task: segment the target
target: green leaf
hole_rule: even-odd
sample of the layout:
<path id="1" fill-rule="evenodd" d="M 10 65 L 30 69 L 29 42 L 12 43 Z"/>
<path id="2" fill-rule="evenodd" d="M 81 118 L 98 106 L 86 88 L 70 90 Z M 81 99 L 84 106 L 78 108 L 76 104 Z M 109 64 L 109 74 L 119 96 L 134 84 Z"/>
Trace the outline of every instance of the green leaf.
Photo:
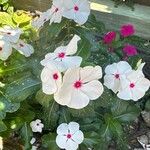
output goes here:
<path id="1" fill-rule="evenodd" d="M 111 109 L 113 115 L 115 119 L 116 119 L 123 122 L 129 122 L 133 121 L 138 117 L 140 113 L 140 109 L 132 102 L 122 101 L 124 100 L 117 99 L 117 101 L 116 101 Z"/>
<path id="2" fill-rule="evenodd" d="M 36 99 L 38 102 L 39 103 L 44 107 L 49 107 L 50 100 L 51 101 L 53 101 L 53 95 L 46 95 L 45 92 L 44 94 L 42 90 L 39 90 L 36 94 Z"/>
<path id="3" fill-rule="evenodd" d="M 24 148 L 24 149 L 28 149 L 32 147 L 31 146 L 30 142 L 33 135 L 32 131 L 29 125 L 30 124 L 25 123 L 24 124 L 20 131 L 21 141 L 23 142 Z"/>
<path id="4" fill-rule="evenodd" d="M 48 134 L 43 136 L 42 139 L 42 143 L 43 147 L 48 149 L 49 150 L 60 150 L 58 146 L 56 144 L 56 134 L 54 133 L 50 133 Z"/>
<path id="5" fill-rule="evenodd" d="M 16 11 L 13 15 L 13 20 L 18 24 L 27 23 L 25 22 L 30 22 L 32 18 L 33 17 L 29 16 L 30 15 L 25 12 L 25 11 L 19 10 L 21 11 Z"/>
<path id="6" fill-rule="evenodd" d="M 15 26 L 15 25 L 12 20 L 12 16 L 9 14 L 4 12 L 0 12 L 0 24 L 5 25 Z"/>
<path id="7" fill-rule="evenodd" d="M 33 93 L 39 89 L 39 85 L 42 83 L 40 81 L 31 77 L 28 76 L 26 77 L 26 76 L 19 79 L 18 80 L 11 83 L 12 84 L 7 85 L 6 92 L 5 94 L 7 98 L 11 100 L 13 102 L 20 102 L 24 100 L 29 96 L 33 94 Z"/>
<path id="8" fill-rule="evenodd" d="M 0 120 L 0 132 L 6 131 L 7 129 L 6 125 L 4 124 L 2 120 Z"/>

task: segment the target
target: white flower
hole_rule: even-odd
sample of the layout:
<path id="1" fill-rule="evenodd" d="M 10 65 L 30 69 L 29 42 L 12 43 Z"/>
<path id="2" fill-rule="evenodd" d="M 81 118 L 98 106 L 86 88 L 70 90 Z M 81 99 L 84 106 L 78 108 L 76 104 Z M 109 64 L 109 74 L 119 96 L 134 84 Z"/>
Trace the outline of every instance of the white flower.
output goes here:
<path id="1" fill-rule="evenodd" d="M 40 132 L 41 133 L 44 126 L 41 122 L 42 121 L 38 119 L 36 120 L 31 122 L 30 125 L 30 126 L 32 130 L 32 132 Z"/>
<path id="2" fill-rule="evenodd" d="M 103 92 L 103 88 L 102 84 L 98 81 L 102 76 L 102 70 L 100 66 L 93 67 L 91 66 L 86 66 L 88 67 L 80 68 L 75 68 L 69 69 L 65 72 L 62 85 L 56 94 L 54 94 L 54 98 L 56 102 L 62 105 L 66 105 L 71 108 L 79 109 L 83 108 L 88 105 L 89 101 L 97 99 Z"/>
<path id="3" fill-rule="evenodd" d="M 42 71 L 41 75 L 42 85 L 42 89 L 45 94 L 53 94 L 57 92 L 59 87 L 61 86 L 62 82 L 62 77 L 60 72 L 53 66 L 47 66 L 49 67 L 44 67 L 44 69 Z"/>
<path id="4" fill-rule="evenodd" d="M 31 56 L 32 53 L 33 55 L 34 51 L 33 47 L 29 44 L 25 43 L 23 40 L 19 40 L 18 43 L 14 44 L 13 43 L 13 48 L 15 48 L 18 52 L 27 57 Z"/>
<path id="5" fill-rule="evenodd" d="M 54 22 L 55 23 L 60 23 L 61 22 L 64 9 L 63 6 L 63 1 L 65 0 L 53 0 L 53 4 L 51 8 L 51 9 L 48 10 L 49 14 L 51 14 L 50 19 L 50 24 Z"/>
<path id="6" fill-rule="evenodd" d="M 32 23 L 31 23 L 33 27 L 37 29 L 41 28 L 44 24 L 44 23 L 50 19 L 51 14 L 48 13 L 50 13 L 48 9 L 46 12 L 41 13 L 40 17 L 32 21 Z"/>
<path id="7" fill-rule="evenodd" d="M 84 139 L 84 136 L 81 130 L 79 130 L 79 124 L 75 122 L 70 122 L 69 124 L 63 123 L 62 124 L 58 126 L 57 130 L 57 134 L 58 134 L 56 138 L 56 142 L 58 146 L 62 149 L 69 150 L 76 150 L 78 149 L 78 145 L 82 143 Z"/>
<path id="8" fill-rule="evenodd" d="M 65 0 L 64 2 L 64 6 L 65 10 L 63 16 L 69 19 L 72 19 L 77 23 L 81 25 L 85 23 L 88 19 L 88 17 L 90 14 L 90 5 L 88 1 L 89 0 Z"/>
<path id="9" fill-rule="evenodd" d="M 53 53 L 48 53 L 45 57 L 45 59 L 41 61 L 41 63 L 43 66 L 47 66 L 52 65 L 57 67 L 59 71 L 64 72 L 62 71 L 66 71 L 69 68 L 75 67 L 79 67 L 82 61 L 82 58 L 79 56 L 69 56 L 75 54 L 77 51 L 77 44 L 80 39 L 80 37 L 76 35 L 75 35 L 67 46 L 61 46 L 57 48 L 56 49 Z"/>
<path id="10" fill-rule="evenodd" d="M 8 60 L 6 59 L 11 55 L 12 51 L 12 47 L 10 43 L 10 42 L 7 41 L 7 42 L 4 40 L 0 39 L 0 59 L 4 61 L 4 60 Z"/>
<path id="11" fill-rule="evenodd" d="M 150 81 L 144 77 L 144 75 L 141 70 L 134 71 L 133 69 L 133 71 L 129 73 L 126 77 L 126 78 L 123 79 L 121 83 L 121 89 L 117 95 L 120 99 L 127 100 L 132 100 L 136 101 L 143 97 L 144 96 L 146 91 L 149 89 L 150 85 Z"/>
<path id="12" fill-rule="evenodd" d="M 123 61 L 119 61 L 121 62 L 110 64 L 112 65 L 108 65 L 105 69 L 106 76 L 105 74 L 104 79 L 104 84 L 107 88 L 112 90 L 115 93 L 117 93 L 120 88 L 121 82 L 123 77 L 124 79 L 126 75 L 126 74 L 131 71 L 132 71 L 132 69 L 130 65 L 127 62 Z"/>
<path id="13" fill-rule="evenodd" d="M 19 40 L 21 33 L 22 35 L 22 30 L 19 28 L 12 28 L 8 26 L 4 26 L 3 28 L 0 28 L 0 34 L 4 36 L 3 37 L 2 39 L 10 42 L 15 43 Z"/>

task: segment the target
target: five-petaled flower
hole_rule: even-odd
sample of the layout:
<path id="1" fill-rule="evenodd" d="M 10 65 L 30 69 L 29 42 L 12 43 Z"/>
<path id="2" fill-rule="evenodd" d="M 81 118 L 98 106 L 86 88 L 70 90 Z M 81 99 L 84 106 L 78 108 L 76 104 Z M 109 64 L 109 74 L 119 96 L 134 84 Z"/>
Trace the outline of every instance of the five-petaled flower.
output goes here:
<path id="1" fill-rule="evenodd" d="M 136 101 L 140 99 L 144 96 L 146 91 L 149 89 L 150 85 L 150 81 L 147 79 L 145 77 L 142 71 L 140 70 L 136 70 L 138 71 L 133 70 L 133 71 L 128 74 L 127 74 L 126 78 L 123 79 L 121 83 L 121 88 L 118 94 L 117 95 L 120 99 L 127 100 L 132 100 Z"/>
<path id="2" fill-rule="evenodd" d="M 58 67 L 58 70 L 62 72 L 67 70 L 69 68 L 75 67 L 79 67 L 82 61 L 82 58 L 79 56 L 70 56 L 73 55 L 77 52 L 78 45 L 77 44 L 80 39 L 80 37 L 76 35 L 75 35 L 67 46 L 61 46 L 57 48 L 56 49 L 53 53 L 48 53 L 45 57 L 45 59 L 41 61 L 41 64 L 44 66 L 50 66 L 48 65 L 52 66 L 52 65 L 56 67 L 57 69 Z"/>
<path id="3" fill-rule="evenodd" d="M 105 74 L 104 79 L 104 84 L 107 88 L 112 90 L 115 93 L 117 93 L 120 89 L 122 78 L 124 78 L 128 72 L 132 71 L 132 69 L 130 65 L 125 61 L 119 61 L 121 62 L 110 64 L 112 65 L 108 65 L 105 69 L 106 76 Z"/>
<path id="4" fill-rule="evenodd" d="M 100 81 L 98 81 L 102 76 L 102 70 L 100 66 L 93 67 L 91 66 L 87 66 L 83 68 L 80 68 L 82 67 L 68 69 L 64 74 L 62 86 L 61 86 L 56 94 L 54 94 L 54 98 L 56 102 L 62 105 L 65 105 L 71 108 L 78 109 L 85 108 L 83 107 L 87 106 L 90 101 L 90 100 L 94 100 L 98 98 L 103 92 L 103 86 Z"/>
<path id="5" fill-rule="evenodd" d="M 69 19 L 72 19 L 77 23 L 81 25 L 85 23 L 88 19 L 88 17 L 90 14 L 90 5 L 88 0 L 65 0 L 64 4 L 64 8 L 65 10 L 63 14 L 63 16 Z"/>
<path id="6" fill-rule="evenodd" d="M 84 136 L 81 130 L 79 130 L 79 124 L 75 122 L 70 122 L 69 124 L 65 123 L 60 124 L 57 129 L 57 134 L 58 134 L 56 138 L 56 142 L 58 146 L 62 149 L 69 150 L 76 150 L 78 149 L 78 145 L 82 143 L 84 139 Z"/>
<path id="7" fill-rule="evenodd" d="M 41 120 L 37 119 L 37 120 L 31 122 L 30 125 L 30 126 L 32 130 L 32 132 L 40 132 L 41 134 L 43 127 L 44 129 L 44 124 L 41 123 Z"/>

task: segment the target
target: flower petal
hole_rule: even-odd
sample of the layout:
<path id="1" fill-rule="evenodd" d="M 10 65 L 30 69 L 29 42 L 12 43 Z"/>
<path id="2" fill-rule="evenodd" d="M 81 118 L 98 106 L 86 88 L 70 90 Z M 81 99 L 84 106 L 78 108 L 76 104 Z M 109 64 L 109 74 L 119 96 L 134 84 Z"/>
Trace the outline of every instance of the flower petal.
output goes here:
<path id="1" fill-rule="evenodd" d="M 63 149 L 67 149 L 66 148 L 67 141 L 66 143 L 67 139 L 66 136 L 58 135 L 57 134 L 56 140 L 56 144 L 57 144 L 59 148 Z"/>
<path id="2" fill-rule="evenodd" d="M 117 95 L 120 99 L 127 100 L 131 100 L 132 98 L 132 93 L 130 88 L 128 87 L 125 89 L 123 89 L 120 91 L 119 92 Z"/>
<path id="3" fill-rule="evenodd" d="M 121 62 L 117 63 L 117 69 L 120 74 L 124 74 L 130 72 L 132 69 L 130 65 L 125 61 L 119 61 Z"/>
<path id="4" fill-rule="evenodd" d="M 82 60 L 83 59 L 79 56 L 71 56 L 73 57 L 69 56 L 66 56 L 63 60 L 64 64 L 65 64 L 67 69 L 75 67 L 80 67 Z"/>
<path id="5" fill-rule="evenodd" d="M 68 133 L 68 124 L 67 123 L 63 123 L 59 125 L 57 129 L 57 134 L 60 135 L 67 135 Z"/>
<path id="6" fill-rule="evenodd" d="M 83 68 L 80 70 L 80 77 L 83 83 L 84 81 L 84 83 L 87 82 L 94 80 L 99 79 L 102 77 L 102 70 L 100 66 L 94 66 L 96 67 L 89 66 L 87 66 Z"/>
<path id="7" fill-rule="evenodd" d="M 65 149 L 68 150 L 77 150 L 78 148 L 78 144 L 72 140 L 70 139 L 69 139 L 66 144 L 66 145 Z"/>
<path id="8" fill-rule="evenodd" d="M 85 94 L 87 95 L 90 100 L 94 100 L 98 98 L 100 95 L 101 97 L 101 93 L 102 94 L 104 90 L 103 86 L 99 81 L 95 80 L 94 80 L 90 82 L 85 84 L 81 87 L 81 91 Z"/>
<path id="9" fill-rule="evenodd" d="M 71 134 L 73 134 L 78 131 L 79 131 L 79 124 L 75 122 L 70 122 L 68 125 L 69 130 Z"/>
<path id="10" fill-rule="evenodd" d="M 12 52 L 12 48 L 9 42 L 3 41 L 5 40 L 0 40 L 0 59 L 4 61 L 5 60 L 7 60 L 9 56 L 10 56 Z"/>
<path id="11" fill-rule="evenodd" d="M 76 109 L 80 109 L 86 107 L 88 104 L 90 100 L 89 100 L 88 96 L 84 94 L 84 93 L 77 89 L 76 89 L 72 91 L 72 93 L 70 101 L 67 105 L 68 107 Z"/>
<path id="12" fill-rule="evenodd" d="M 74 36 L 67 46 L 66 51 L 66 55 L 72 55 L 76 53 L 77 51 L 78 45 L 78 41 L 82 39 L 77 35 L 74 35 Z"/>
<path id="13" fill-rule="evenodd" d="M 78 131 L 74 134 L 72 138 L 77 144 L 81 144 L 83 142 L 84 138 L 83 132 L 80 130 Z"/>

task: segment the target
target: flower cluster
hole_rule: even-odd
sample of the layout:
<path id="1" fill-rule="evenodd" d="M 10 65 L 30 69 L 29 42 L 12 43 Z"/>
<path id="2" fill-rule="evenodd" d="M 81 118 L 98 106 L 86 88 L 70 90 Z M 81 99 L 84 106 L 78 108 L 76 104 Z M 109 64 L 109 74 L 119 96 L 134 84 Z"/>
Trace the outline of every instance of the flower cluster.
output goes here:
<path id="1" fill-rule="evenodd" d="M 97 99 L 103 92 L 103 88 L 102 84 L 98 81 L 102 76 L 102 70 L 100 66 L 92 67 L 93 66 L 80 67 L 82 60 L 83 59 L 79 56 L 71 56 L 73 55 L 77 52 L 78 44 L 77 46 L 79 39 L 80 41 L 80 37 L 76 35 L 74 35 L 74 36 L 67 46 L 61 46 L 57 48 L 56 49 L 53 53 L 48 53 L 45 57 L 45 59 L 41 61 L 41 63 L 44 67 L 41 74 L 42 86 L 43 92 L 46 94 L 54 94 L 54 98 L 56 102 L 62 105 L 65 105 L 71 108 L 80 109 L 88 105 L 89 101 Z M 62 76 L 63 73 L 63 78 Z"/>
<path id="2" fill-rule="evenodd" d="M 117 37 L 117 33 L 113 31 L 109 31 L 111 32 L 106 33 L 103 38 L 103 43 L 107 44 L 110 50 L 111 49 L 112 51 L 113 47 L 113 43 L 118 39 L 116 39 Z M 120 31 L 120 35 L 123 39 L 133 35 L 135 32 L 134 26 L 130 24 L 126 24 L 122 26 L 121 25 Z M 128 43 L 126 44 L 125 44 L 122 50 L 123 54 L 124 54 L 124 58 L 127 58 L 129 56 L 133 56 L 138 54 L 136 53 L 138 53 L 136 48 L 135 46 Z"/>
<path id="3" fill-rule="evenodd" d="M 34 51 L 34 50 L 32 46 L 26 43 L 22 40 L 20 39 L 20 35 L 24 32 L 19 28 L 12 28 L 8 26 L 4 26 L 3 28 L 0 28 L 0 59 L 3 60 L 7 60 L 10 55 L 11 55 L 12 51 L 13 48 L 17 50 L 18 52 L 27 57 L 29 57 Z"/>
<path id="4" fill-rule="evenodd" d="M 124 61 L 120 61 L 120 62 L 109 65 L 105 68 L 105 72 L 106 74 L 104 77 L 104 84 L 107 88 L 111 89 L 114 93 L 117 93 L 117 95 L 120 99 L 127 100 L 132 100 L 136 101 L 140 99 L 144 96 L 146 91 L 149 89 L 150 85 L 150 81 L 147 79 L 145 77 L 142 71 L 142 68 L 143 64 L 136 70 L 132 70 L 131 66 L 126 62 Z"/>
<path id="5" fill-rule="evenodd" d="M 38 29 L 44 25 L 44 23 L 50 20 L 50 24 L 55 23 L 60 23 L 62 19 L 62 17 L 66 17 L 66 18 L 74 20 L 77 23 L 81 25 L 85 23 L 87 20 L 90 13 L 90 5 L 88 1 L 89 0 L 53 0 L 53 2 L 52 7 L 45 12 L 42 13 L 39 18 L 33 21 L 32 23 L 33 27 L 37 28 Z"/>

